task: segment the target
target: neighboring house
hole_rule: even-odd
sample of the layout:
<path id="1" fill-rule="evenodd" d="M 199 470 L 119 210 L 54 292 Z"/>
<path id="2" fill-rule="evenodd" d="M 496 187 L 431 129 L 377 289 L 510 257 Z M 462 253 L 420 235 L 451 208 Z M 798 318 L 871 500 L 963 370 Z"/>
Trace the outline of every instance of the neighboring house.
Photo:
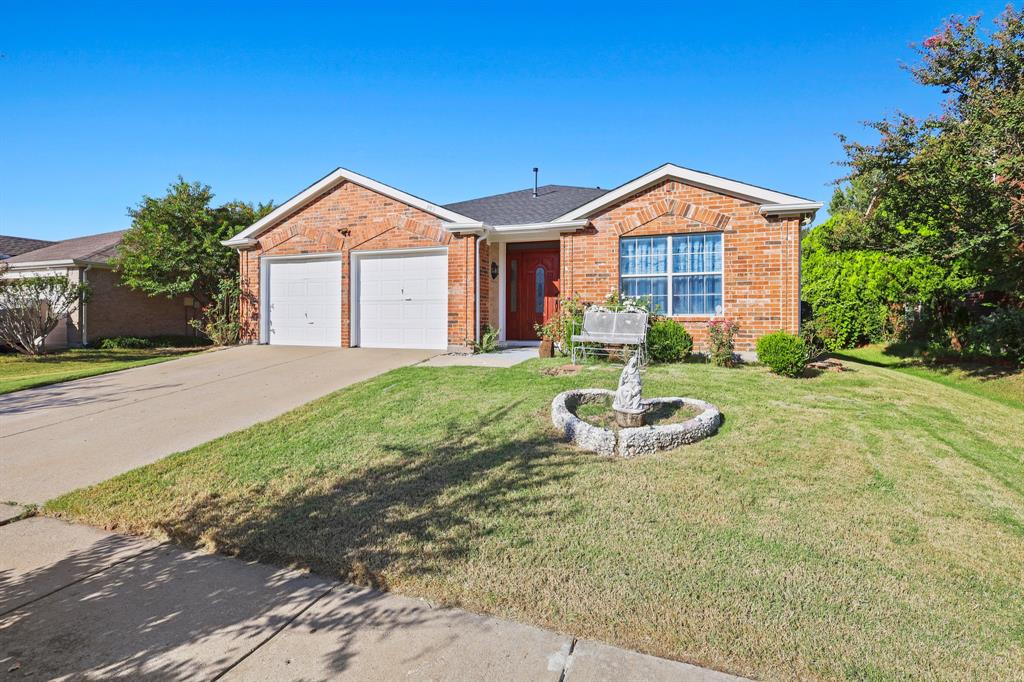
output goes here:
<path id="1" fill-rule="evenodd" d="M 70 314 L 47 338 L 46 347 L 53 348 L 87 345 L 101 338 L 119 336 L 192 335 L 196 332 L 188 323 L 195 313 L 188 298 L 151 297 L 121 285 L 119 277 L 108 261 L 114 256 L 126 229 L 49 243 L 41 248 L 25 252 L 7 259 L 2 263 L 8 268 L 3 277 L 18 277 L 56 274 L 68 277 L 77 282 L 88 282 L 91 292 L 88 301 Z"/>
<path id="2" fill-rule="evenodd" d="M 26 252 L 42 248 L 55 243 L 50 241 L 12 236 L 0 235 L 0 261 L 19 255 Z"/>
<path id="3" fill-rule="evenodd" d="M 781 329 L 797 333 L 800 322 L 800 228 L 822 206 L 819 202 L 668 164 L 611 190 L 550 185 L 440 206 L 345 169 L 333 171 L 224 244 L 239 249 L 243 288 L 243 339 L 253 343 L 410 348 L 465 348 L 487 324 L 497 327 L 504 342 L 536 341 L 533 325 L 556 314 L 559 299 L 574 296 L 585 302 L 600 302 L 617 290 L 633 296 L 649 296 L 659 311 L 685 324 L 699 346 L 707 339 L 707 324 L 714 316 L 726 316 L 740 323 L 737 350 L 750 351 L 759 335 Z"/>

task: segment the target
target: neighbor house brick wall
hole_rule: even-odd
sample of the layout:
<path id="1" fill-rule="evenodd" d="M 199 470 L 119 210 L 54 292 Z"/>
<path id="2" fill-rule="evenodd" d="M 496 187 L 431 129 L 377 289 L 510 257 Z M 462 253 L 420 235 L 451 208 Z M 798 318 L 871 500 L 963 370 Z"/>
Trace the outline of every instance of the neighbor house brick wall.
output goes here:
<path id="1" fill-rule="evenodd" d="M 703 232 L 723 232 L 723 298 L 724 316 L 737 321 L 740 327 L 736 346 L 738 350 L 753 350 L 757 337 L 781 329 L 794 333 L 799 331 L 799 217 L 767 218 L 759 213 L 757 204 L 673 180 L 667 180 L 627 198 L 592 217 L 592 225 L 583 231 L 561 236 L 561 260 L 563 296 L 577 296 L 585 302 L 598 302 L 619 288 L 619 239 L 628 237 Z M 704 349 L 707 339 L 708 316 L 676 316 L 694 337 L 697 349 Z"/>
<path id="2" fill-rule="evenodd" d="M 240 264 L 243 292 L 242 312 L 243 340 L 253 342 L 259 341 L 260 257 L 267 256 L 337 253 L 341 255 L 341 302 L 342 346 L 351 346 L 350 311 L 350 256 L 353 251 L 365 251 L 446 246 L 448 250 L 448 292 L 449 296 L 448 335 L 449 344 L 460 345 L 473 338 L 473 278 L 474 236 L 454 237 L 445 231 L 439 218 L 350 182 L 343 182 L 314 200 L 261 235 L 255 247 L 240 251 Z"/>
<path id="3" fill-rule="evenodd" d="M 169 335 L 194 336 L 196 332 L 189 322 L 193 311 L 185 306 L 183 297 L 168 298 L 163 296 L 152 297 L 122 285 L 119 275 L 115 271 L 93 267 L 84 275 L 91 292 L 86 307 L 85 330 L 88 336 L 87 341 L 92 344 L 99 339 L 114 336 L 146 336 Z"/>

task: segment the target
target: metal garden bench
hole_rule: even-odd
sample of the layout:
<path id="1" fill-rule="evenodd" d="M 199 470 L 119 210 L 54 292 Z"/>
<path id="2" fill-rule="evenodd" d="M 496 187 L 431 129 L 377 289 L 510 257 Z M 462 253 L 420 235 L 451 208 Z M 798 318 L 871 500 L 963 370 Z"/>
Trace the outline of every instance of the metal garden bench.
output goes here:
<path id="1" fill-rule="evenodd" d="M 648 312 L 638 308 L 630 308 L 620 311 L 614 311 L 598 306 L 591 306 L 584 313 L 582 333 L 572 335 L 572 361 L 575 365 L 578 351 L 584 359 L 593 348 L 589 344 L 605 346 L 636 346 L 642 363 L 646 362 L 646 338 L 648 319 Z"/>

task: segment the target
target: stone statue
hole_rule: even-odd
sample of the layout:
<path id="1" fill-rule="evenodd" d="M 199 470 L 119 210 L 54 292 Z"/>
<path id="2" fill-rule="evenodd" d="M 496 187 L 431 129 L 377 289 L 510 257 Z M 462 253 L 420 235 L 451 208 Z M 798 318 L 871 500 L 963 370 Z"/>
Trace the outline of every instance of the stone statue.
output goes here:
<path id="1" fill-rule="evenodd" d="M 639 354 L 634 353 L 625 366 L 620 376 L 619 382 L 612 406 L 615 413 L 617 423 L 622 427 L 633 427 L 643 425 L 644 408 L 642 400 L 642 380 L 639 367 Z"/>

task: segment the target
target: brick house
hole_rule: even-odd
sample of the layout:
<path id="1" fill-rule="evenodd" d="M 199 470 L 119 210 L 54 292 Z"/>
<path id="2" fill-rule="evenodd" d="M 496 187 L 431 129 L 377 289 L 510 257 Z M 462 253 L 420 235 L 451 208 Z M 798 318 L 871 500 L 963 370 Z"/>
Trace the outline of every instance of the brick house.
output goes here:
<path id="1" fill-rule="evenodd" d="M 2 276 L 7 278 L 37 275 L 61 275 L 78 282 L 88 282 L 91 292 L 88 301 L 70 313 L 46 339 L 46 347 L 52 349 L 87 345 L 105 337 L 122 336 L 146 337 L 164 335 L 195 336 L 195 330 L 188 322 L 196 314 L 190 300 L 183 298 L 152 297 L 121 285 L 120 277 L 108 261 L 115 255 L 126 229 L 54 242 L 42 242 L 43 246 L 23 252 L 3 261 L 6 269 Z"/>
<path id="2" fill-rule="evenodd" d="M 224 244 L 239 250 L 243 287 L 243 338 L 249 342 L 306 345 L 429 348 L 465 348 L 489 324 L 499 328 L 502 342 L 536 342 L 533 325 L 556 313 L 559 299 L 576 296 L 585 302 L 599 302 L 616 290 L 635 296 L 648 296 L 658 311 L 683 323 L 701 348 L 710 319 L 723 315 L 740 323 L 736 349 L 749 352 L 760 335 L 776 330 L 799 331 L 800 227 L 821 207 L 821 203 L 673 165 L 667 164 L 611 190 L 549 185 L 440 206 L 345 169 L 333 171 Z"/>

